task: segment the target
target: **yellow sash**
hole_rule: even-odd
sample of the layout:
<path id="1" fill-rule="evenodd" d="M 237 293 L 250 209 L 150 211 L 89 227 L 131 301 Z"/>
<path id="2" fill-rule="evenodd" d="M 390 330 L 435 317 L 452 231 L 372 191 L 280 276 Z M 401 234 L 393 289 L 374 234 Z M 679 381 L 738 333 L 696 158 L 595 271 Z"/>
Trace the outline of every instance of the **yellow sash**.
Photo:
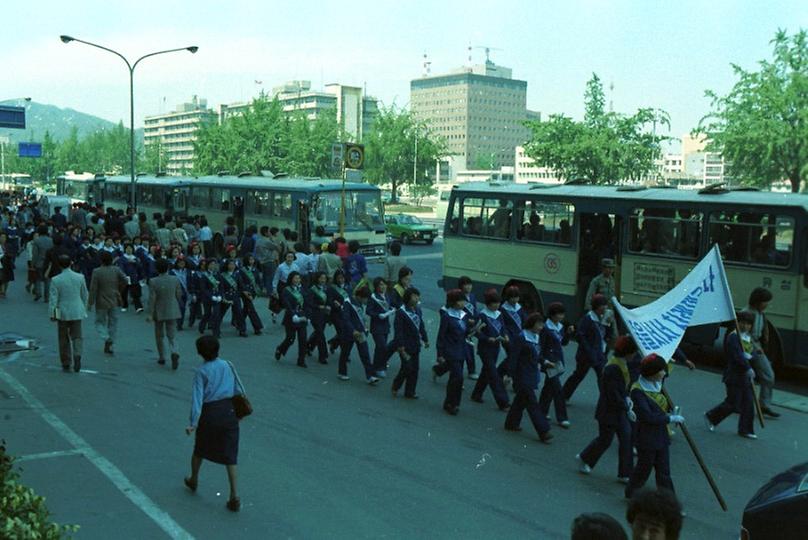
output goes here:
<path id="1" fill-rule="evenodd" d="M 670 406 L 668 401 L 664 394 L 660 392 L 651 392 L 647 391 L 640 386 L 639 382 L 635 382 L 631 387 L 631 391 L 638 389 L 644 392 L 663 412 L 667 414 L 670 410 Z"/>
<path id="2" fill-rule="evenodd" d="M 623 376 L 625 383 L 627 389 L 630 383 L 630 376 L 625 359 L 615 356 L 611 356 L 607 364 L 608 365 L 616 365 L 620 370 Z"/>

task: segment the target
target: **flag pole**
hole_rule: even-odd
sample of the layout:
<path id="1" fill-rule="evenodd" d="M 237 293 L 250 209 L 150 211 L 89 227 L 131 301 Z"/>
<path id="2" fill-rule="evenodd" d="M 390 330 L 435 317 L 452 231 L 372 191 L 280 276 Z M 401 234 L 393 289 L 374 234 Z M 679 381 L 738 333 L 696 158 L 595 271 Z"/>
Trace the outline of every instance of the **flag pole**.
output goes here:
<path id="1" fill-rule="evenodd" d="M 680 428 L 690 447 L 716 498 L 723 511 L 727 511 L 728 507 L 713 477 L 693 439 L 692 438 L 686 425 L 682 422 Z M 662 392 L 670 404 L 673 409 L 674 404 L 667 390 L 663 385 Z"/>

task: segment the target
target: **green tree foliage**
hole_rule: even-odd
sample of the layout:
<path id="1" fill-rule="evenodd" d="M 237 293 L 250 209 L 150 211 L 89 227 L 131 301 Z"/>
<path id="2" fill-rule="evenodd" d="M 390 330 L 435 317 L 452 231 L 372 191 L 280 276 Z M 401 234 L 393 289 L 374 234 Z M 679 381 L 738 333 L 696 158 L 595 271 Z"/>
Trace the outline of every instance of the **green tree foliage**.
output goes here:
<path id="1" fill-rule="evenodd" d="M 567 181 L 576 180 L 591 183 L 608 183 L 626 180 L 637 180 L 650 175 L 656 170 L 655 160 L 661 155 L 661 142 L 668 138 L 655 133 L 655 125 L 669 125 L 669 117 L 663 110 L 644 107 L 629 115 L 605 111 L 605 97 L 600 79 L 594 73 L 586 87 L 584 104 L 585 108 L 584 120 L 580 123 L 563 114 L 550 115 L 546 121 L 531 121 L 526 124 L 532 131 L 532 138 L 525 146 L 526 154 L 535 160 L 539 166 L 552 168 L 560 177 Z"/>
<path id="2" fill-rule="evenodd" d="M 342 131 L 336 119 L 336 109 L 318 115 L 316 120 L 310 121 L 302 111 L 287 115 L 277 99 L 270 100 L 263 94 L 241 115 L 231 117 L 221 124 L 209 124 L 201 129 L 194 144 L 195 151 L 194 164 L 196 174 L 215 174 L 221 171 L 229 171 L 234 174 L 245 172 L 257 173 L 262 170 L 269 170 L 276 173 L 285 172 L 292 175 L 330 177 L 330 153 L 332 144 L 341 139 Z"/>
<path id="3" fill-rule="evenodd" d="M 437 160 L 447 154 L 445 141 L 431 133 L 427 126 L 416 121 L 409 111 L 399 109 L 394 106 L 388 108 L 380 108 L 369 133 L 364 137 L 365 151 L 365 177 L 374 184 L 391 184 L 393 200 L 397 200 L 399 186 L 412 181 L 417 140 L 417 159 L 416 170 L 418 182 L 433 183 L 434 179 L 430 173 L 435 170 Z"/>
<path id="4" fill-rule="evenodd" d="M 712 101 L 712 112 L 702 120 L 696 132 L 705 134 L 710 140 L 708 150 L 719 151 L 728 162 L 728 174 L 749 184 L 768 186 L 775 181 L 789 180 L 793 192 L 799 191 L 803 180 L 808 174 L 808 34 L 804 29 L 791 36 L 780 29 L 771 42 L 773 49 L 773 60 L 760 61 L 758 71 L 747 71 L 737 65 L 731 64 L 738 81 L 725 97 L 708 90 L 706 94 Z"/>

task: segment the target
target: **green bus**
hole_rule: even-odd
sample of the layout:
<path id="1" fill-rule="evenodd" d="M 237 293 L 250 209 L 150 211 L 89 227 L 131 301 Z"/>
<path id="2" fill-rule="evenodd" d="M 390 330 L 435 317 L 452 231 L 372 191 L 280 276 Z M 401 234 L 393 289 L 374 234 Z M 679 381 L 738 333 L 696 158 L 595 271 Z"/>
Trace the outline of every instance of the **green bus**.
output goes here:
<path id="1" fill-rule="evenodd" d="M 175 216 L 204 215 L 213 231 L 222 232 L 227 218 L 232 217 L 241 232 L 251 225 L 287 228 L 298 233 L 300 241 L 307 242 L 317 235 L 317 228 L 322 227 L 324 238 L 339 237 L 341 215 L 343 204 L 343 184 L 341 180 L 313 178 L 276 178 L 241 174 L 237 176 L 225 175 L 198 177 L 179 177 L 138 175 L 136 185 L 137 209 L 149 217 L 156 212 L 164 213 L 168 211 Z M 380 188 L 368 184 L 347 182 L 344 191 L 344 238 L 359 241 L 362 252 L 368 260 L 382 261 L 386 255 L 386 238 Z M 127 176 L 97 177 L 90 179 L 75 179 L 60 177 L 57 183 L 57 193 L 62 194 L 69 192 L 83 195 L 88 198 L 71 197 L 107 207 L 125 210 L 129 206 L 131 179 Z"/>
<path id="2" fill-rule="evenodd" d="M 736 309 L 746 307 L 750 290 L 760 286 L 771 289 L 774 298 L 766 312 L 772 336 L 767 351 L 776 367 L 795 366 L 808 369 L 808 195 L 766 192 L 751 189 L 729 190 L 717 184 L 698 191 L 624 186 L 546 185 L 487 182 L 460 184 L 452 190 L 444 227 L 443 288 L 455 287 L 460 276 L 467 275 L 473 278 L 477 292 L 512 284 L 519 286 L 527 309 L 539 309 L 556 300 L 565 304 L 569 319 L 576 320 L 583 313 L 584 297 L 591 279 L 599 274 L 601 258 L 614 258 L 617 295 L 623 305 L 634 307 L 654 301 L 678 283 L 716 243 L 720 247 Z M 725 330 L 719 324 L 689 328 L 683 343 L 710 354 L 722 345 Z"/>

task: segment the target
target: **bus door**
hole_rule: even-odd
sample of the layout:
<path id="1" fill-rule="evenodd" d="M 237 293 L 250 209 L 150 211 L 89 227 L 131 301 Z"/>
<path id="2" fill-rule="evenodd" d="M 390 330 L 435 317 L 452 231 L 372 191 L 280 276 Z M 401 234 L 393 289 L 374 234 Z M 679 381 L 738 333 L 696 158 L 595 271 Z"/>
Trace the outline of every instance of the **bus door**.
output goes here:
<path id="1" fill-rule="evenodd" d="M 621 260 L 621 253 L 620 246 L 622 218 L 616 214 L 598 213 L 581 213 L 579 219 L 577 299 L 578 305 L 584 306 L 586 302 L 585 295 L 592 280 L 601 273 L 601 261 L 605 258 L 613 259 L 617 267 L 615 271 L 615 294 L 619 297 L 620 280 L 619 275 Z"/>
<path id="2" fill-rule="evenodd" d="M 230 205 L 235 224 L 240 234 L 242 234 L 245 230 L 245 218 L 244 197 L 237 195 L 233 195 L 231 198 L 231 203 Z"/>
<path id="3" fill-rule="evenodd" d="M 297 204 L 297 228 L 300 241 L 308 248 L 308 245 L 311 239 L 311 234 L 309 220 L 309 203 L 304 199 L 300 199 Z"/>
<path id="4" fill-rule="evenodd" d="M 185 216 L 187 212 L 187 194 L 185 190 L 180 188 L 176 188 L 173 190 L 172 205 L 173 210 L 176 215 Z"/>

